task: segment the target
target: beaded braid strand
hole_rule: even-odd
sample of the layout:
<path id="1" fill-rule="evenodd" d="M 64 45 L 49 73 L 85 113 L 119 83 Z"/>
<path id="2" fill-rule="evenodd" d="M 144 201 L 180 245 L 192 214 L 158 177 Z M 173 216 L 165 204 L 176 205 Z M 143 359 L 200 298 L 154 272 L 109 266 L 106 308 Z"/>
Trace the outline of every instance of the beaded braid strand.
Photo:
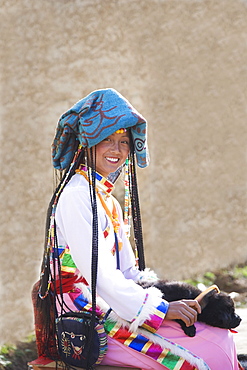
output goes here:
<path id="1" fill-rule="evenodd" d="M 48 210 L 46 228 L 46 237 L 44 254 L 43 259 L 42 268 L 40 276 L 40 280 L 41 282 L 39 292 L 39 298 L 44 299 L 46 298 L 49 292 L 50 286 L 52 282 L 50 271 L 50 254 L 54 247 L 55 235 L 54 231 L 55 219 L 55 213 L 58 201 L 63 189 L 70 179 L 74 173 L 72 170 L 75 165 L 80 157 L 80 155 L 82 152 L 82 147 L 83 146 L 79 145 L 74 157 L 68 169 L 65 173 L 52 198 Z M 45 278 L 46 270 L 48 274 L 46 277 L 48 280 L 46 284 L 46 290 L 42 295 L 41 291 L 45 289 L 42 283 L 44 283 L 43 278 Z"/>
<path id="2" fill-rule="evenodd" d="M 128 158 L 127 157 L 125 165 L 124 184 L 124 218 L 125 232 L 129 240 L 130 236 L 131 220 L 131 207 L 130 190 L 129 186 L 130 182 L 129 177 L 129 163 L 130 159 Z"/>
<path id="3" fill-rule="evenodd" d="M 131 201 L 131 206 L 133 226 L 134 231 L 135 249 L 136 257 L 140 271 L 145 269 L 145 262 L 144 253 L 143 240 L 142 227 L 139 200 L 137 181 L 135 162 L 134 152 L 130 150 L 129 171 L 129 185 Z"/>

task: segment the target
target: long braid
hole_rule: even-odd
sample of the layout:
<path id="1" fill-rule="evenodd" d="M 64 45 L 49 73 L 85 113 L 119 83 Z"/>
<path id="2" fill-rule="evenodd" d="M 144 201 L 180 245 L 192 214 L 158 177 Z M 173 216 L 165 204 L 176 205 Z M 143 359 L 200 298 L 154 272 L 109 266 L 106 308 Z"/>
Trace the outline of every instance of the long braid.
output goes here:
<path id="1" fill-rule="evenodd" d="M 90 198 L 91 202 L 92 214 L 92 245 L 91 276 L 91 283 L 92 305 L 92 318 L 90 324 L 90 328 L 88 341 L 89 343 L 88 348 L 90 353 L 91 346 L 93 339 L 95 323 L 96 315 L 96 287 L 98 264 L 98 222 L 97 205 L 96 182 L 96 178 L 95 174 L 96 168 L 96 151 L 95 147 L 90 149 L 90 160 L 91 170 L 88 165 L 88 174 Z M 88 360 L 87 369 L 92 368 L 89 366 L 90 356 L 86 356 Z"/>
<path id="2" fill-rule="evenodd" d="M 91 172 L 89 166 L 88 168 L 89 188 L 90 194 L 92 213 L 93 218 L 92 221 L 92 245 L 93 253 L 96 254 L 98 253 L 98 224 L 97 205 L 96 184 L 96 176 L 94 175 L 96 170 L 95 166 L 96 160 L 96 153 L 95 149 L 93 154 L 93 150 L 91 147 L 90 151 L 91 161 L 91 170 L 92 168 Z M 98 262 L 97 260 L 93 261 L 92 259 L 92 270 L 95 275 L 91 277 L 96 281 L 97 277 L 97 270 Z M 93 288 L 92 291 L 92 298 L 93 310 L 97 309 L 94 302 L 96 298 L 96 290 L 95 292 Z M 93 285 L 93 281 L 91 281 L 91 286 Z"/>
<path id="3" fill-rule="evenodd" d="M 138 255 L 138 264 L 140 270 L 145 270 L 145 260 L 144 255 L 143 238 L 142 229 L 141 214 L 140 210 L 138 190 L 137 181 L 135 161 L 134 152 L 132 149 L 129 156 L 130 157 L 129 164 L 129 173 L 130 179 L 129 183 L 131 198 L 131 205 L 133 225 L 134 230 L 134 234 L 135 244 L 137 249 Z"/>
<path id="4" fill-rule="evenodd" d="M 57 359 L 57 353 L 55 343 L 55 305 L 54 294 L 50 289 L 50 285 L 54 285 L 54 277 L 52 274 L 50 267 L 50 261 L 52 250 L 51 239 L 56 237 L 56 235 L 52 236 L 52 227 L 55 233 L 54 217 L 55 215 L 55 209 L 62 192 L 64 188 L 74 174 L 77 167 L 84 155 L 84 151 L 79 147 L 70 165 L 66 170 L 52 197 L 47 211 L 44 252 L 41 269 L 41 273 L 38 291 L 36 298 L 36 308 L 39 312 L 38 333 L 37 330 L 35 335 L 39 337 L 39 341 L 37 341 L 39 355 L 43 354 L 51 358 Z"/>

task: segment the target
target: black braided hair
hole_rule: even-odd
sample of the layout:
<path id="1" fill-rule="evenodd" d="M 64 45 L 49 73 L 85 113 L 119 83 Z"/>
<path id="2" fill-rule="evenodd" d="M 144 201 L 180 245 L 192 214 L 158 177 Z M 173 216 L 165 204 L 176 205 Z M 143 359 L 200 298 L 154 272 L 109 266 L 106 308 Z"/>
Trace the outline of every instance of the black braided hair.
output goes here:
<path id="1" fill-rule="evenodd" d="M 88 165 L 88 170 L 89 188 L 91 203 L 93 220 L 92 218 L 92 249 L 97 258 L 98 251 L 98 224 L 97 205 L 96 182 L 96 178 L 93 174 L 96 170 L 96 152 L 95 147 L 90 148 L 90 167 Z M 96 297 L 96 290 L 92 281 L 96 282 L 97 278 L 97 272 L 98 262 L 96 258 L 92 258 L 91 265 L 92 263 L 92 273 L 93 273 L 91 281 L 92 291 L 92 304 L 93 304 L 92 308 L 94 312 L 96 309 L 96 303 L 95 305 Z M 89 170 L 91 166 L 92 171 Z"/>
<path id="2" fill-rule="evenodd" d="M 94 147 L 90 149 L 90 166 L 91 167 L 87 166 L 88 170 L 88 179 L 90 196 L 92 212 L 92 249 L 91 272 L 91 283 L 92 305 L 92 315 L 90 325 L 89 335 L 88 342 L 89 343 L 88 347 L 90 352 L 90 350 L 93 339 L 96 315 L 96 284 L 97 280 L 98 260 L 98 222 L 97 205 L 96 182 L 96 177 L 94 174 L 96 170 L 96 148 Z M 89 363 L 90 359 L 90 355 L 87 356 L 88 363 L 86 368 L 90 369 Z"/>
<path id="3" fill-rule="evenodd" d="M 39 322 L 40 338 L 42 338 L 42 346 L 39 342 L 41 354 L 53 359 L 57 359 L 57 353 L 56 349 L 49 346 L 51 342 L 54 342 L 55 334 L 55 306 L 54 293 L 49 288 L 49 281 L 51 281 L 53 286 L 56 284 L 52 276 L 50 268 L 50 249 L 47 248 L 49 236 L 50 220 L 55 202 L 57 203 L 62 193 L 61 189 L 63 189 L 75 173 L 75 171 L 85 154 L 85 150 L 78 151 L 78 143 L 75 151 L 78 155 L 74 162 L 73 166 L 68 166 L 50 201 L 47 212 L 45 231 L 45 237 L 43 258 L 41 268 L 41 273 L 39 285 L 39 290 L 37 295 L 36 308 L 38 310 L 39 318 Z"/>
<path id="4" fill-rule="evenodd" d="M 141 216 L 138 191 L 137 180 L 136 170 L 135 157 L 133 147 L 133 143 L 132 143 L 130 152 L 129 157 L 129 188 L 131 199 L 132 223 L 133 221 L 134 237 L 135 243 L 138 253 L 138 260 L 139 270 L 145 270 L 145 260 L 144 255 L 143 238 L 142 227 Z"/>

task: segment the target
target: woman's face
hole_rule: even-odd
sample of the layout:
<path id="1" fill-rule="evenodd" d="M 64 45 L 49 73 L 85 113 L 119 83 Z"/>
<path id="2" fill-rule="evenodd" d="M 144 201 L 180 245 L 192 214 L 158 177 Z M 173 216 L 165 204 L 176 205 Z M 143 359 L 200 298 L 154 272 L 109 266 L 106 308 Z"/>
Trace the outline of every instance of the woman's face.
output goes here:
<path id="1" fill-rule="evenodd" d="M 116 171 L 121 165 L 125 163 L 125 161 L 128 156 L 130 149 L 130 135 L 129 131 L 122 133 L 114 133 L 96 145 L 96 171 L 102 175 L 102 176 L 107 177 L 111 173 Z"/>

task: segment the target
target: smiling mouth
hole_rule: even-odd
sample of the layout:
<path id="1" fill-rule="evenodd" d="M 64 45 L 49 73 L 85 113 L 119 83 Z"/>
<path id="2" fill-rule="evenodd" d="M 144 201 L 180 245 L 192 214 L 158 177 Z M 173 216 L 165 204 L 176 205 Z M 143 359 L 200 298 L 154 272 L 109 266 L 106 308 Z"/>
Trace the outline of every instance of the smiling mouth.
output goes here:
<path id="1" fill-rule="evenodd" d="M 106 160 L 109 162 L 113 163 L 117 163 L 119 160 L 119 158 L 106 157 Z"/>

